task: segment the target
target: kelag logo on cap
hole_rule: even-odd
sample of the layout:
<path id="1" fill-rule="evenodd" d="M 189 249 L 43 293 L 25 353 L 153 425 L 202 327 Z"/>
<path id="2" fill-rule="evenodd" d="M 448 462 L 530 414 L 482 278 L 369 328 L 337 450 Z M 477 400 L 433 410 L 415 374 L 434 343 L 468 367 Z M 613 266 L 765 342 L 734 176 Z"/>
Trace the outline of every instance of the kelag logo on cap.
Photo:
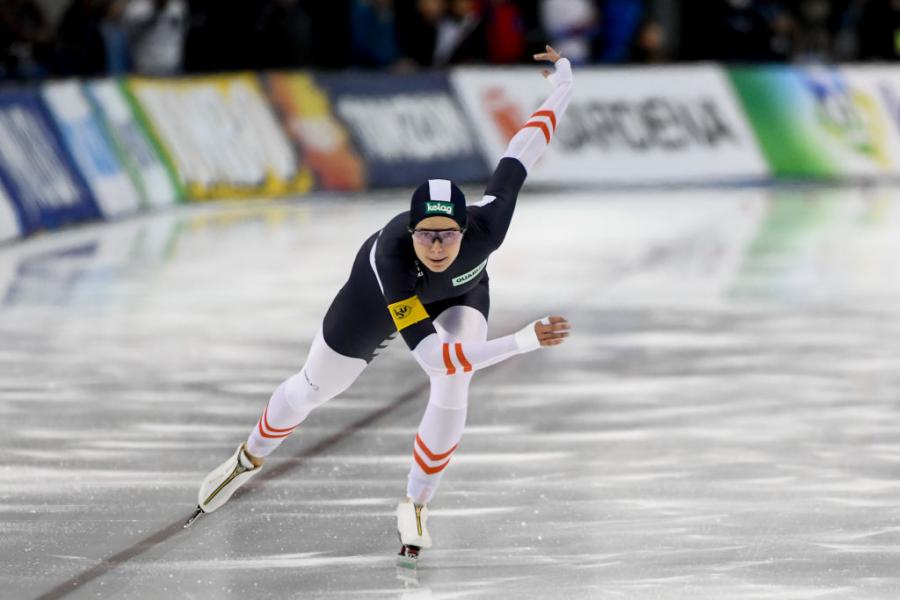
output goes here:
<path id="1" fill-rule="evenodd" d="M 430 201 L 426 201 L 425 214 L 445 214 L 451 216 L 454 214 L 454 206 L 451 202 Z"/>

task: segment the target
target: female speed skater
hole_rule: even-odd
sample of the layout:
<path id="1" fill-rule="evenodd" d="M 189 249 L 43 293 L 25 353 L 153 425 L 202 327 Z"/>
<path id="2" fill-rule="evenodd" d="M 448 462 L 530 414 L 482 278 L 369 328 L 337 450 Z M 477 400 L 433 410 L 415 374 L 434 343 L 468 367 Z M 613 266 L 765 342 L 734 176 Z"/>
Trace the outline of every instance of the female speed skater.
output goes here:
<path id="1" fill-rule="evenodd" d="M 542 71 L 554 90 L 510 141 L 480 201 L 467 206 L 462 191 L 449 180 L 433 179 L 421 184 L 413 193 L 409 211 L 399 214 L 364 242 L 355 259 L 349 278 L 329 307 L 301 371 L 284 381 L 273 393 L 255 427 L 231 457 L 206 476 L 198 492 L 198 514 L 212 512 L 224 504 L 237 489 L 262 469 L 263 462 L 307 417 L 311 411 L 348 388 L 372 360 L 378 347 L 399 332 L 430 379 L 430 396 L 415 438 L 405 500 L 400 502 L 396 512 L 402 557 L 414 562 L 421 548 L 430 548 L 432 541 L 426 526 L 427 503 L 431 500 L 464 432 L 469 385 L 474 372 L 519 354 L 562 343 L 571 329 L 565 317 L 553 316 L 533 321 L 515 333 L 487 341 L 489 298 L 487 259 L 502 244 L 512 218 L 518 194 L 529 171 L 544 152 L 572 97 L 573 81 L 570 62 L 548 45 L 545 52 L 535 55 L 535 61 L 553 61 L 556 72 Z"/>

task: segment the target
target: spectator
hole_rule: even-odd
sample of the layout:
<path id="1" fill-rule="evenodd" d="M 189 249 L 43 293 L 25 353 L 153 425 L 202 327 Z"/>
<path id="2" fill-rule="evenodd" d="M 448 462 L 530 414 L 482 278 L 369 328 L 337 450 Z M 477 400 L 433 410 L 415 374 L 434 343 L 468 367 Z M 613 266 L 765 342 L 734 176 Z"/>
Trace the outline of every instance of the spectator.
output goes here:
<path id="1" fill-rule="evenodd" d="M 597 56 L 600 63 L 622 63 L 628 61 L 636 44 L 636 39 L 645 18 L 646 9 L 643 0 L 602 0 L 602 14 L 599 40 L 600 46 Z"/>
<path id="2" fill-rule="evenodd" d="M 703 3 L 686 0 L 682 3 L 682 50 L 684 59 L 691 60 L 751 61 L 787 61 L 792 53 L 792 37 L 795 24 L 783 3 L 777 0 L 719 0 L 714 3 Z"/>
<path id="3" fill-rule="evenodd" d="M 485 29 L 489 62 L 493 64 L 507 64 L 522 61 L 526 55 L 526 30 L 521 9 L 511 0 L 489 0 L 485 17 Z"/>
<path id="4" fill-rule="evenodd" d="M 446 0 L 402 0 L 402 5 L 398 0 L 397 26 L 398 40 L 402 53 L 419 66 L 429 66 L 433 64 L 438 28 L 448 9 Z"/>
<path id="5" fill-rule="evenodd" d="M 484 24 L 480 9 L 474 0 L 450 0 L 449 9 L 439 23 L 435 48 L 433 64 L 439 66 L 450 64 L 473 63 L 482 63 L 487 61 L 487 43 Z"/>
<path id="6" fill-rule="evenodd" d="M 64 14 L 57 28 L 54 69 L 58 74 L 66 76 L 95 76 L 107 73 L 107 62 L 106 45 L 102 29 L 111 0 L 74 0 Z"/>
<path id="7" fill-rule="evenodd" d="M 805 62 L 822 62 L 830 59 L 832 55 L 832 41 L 831 28 L 833 12 L 831 3 L 827 0 L 804 0 L 798 5 L 794 15 L 797 25 L 794 29 L 794 37 L 791 50 L 793 59 Z"/>
<path id="8" fill-rule="evenodd" d="M 896 61 L 900 56 L 900 0 L 866 0 L 860 23 L 860 35 L 859 58 L 866 60 L 885 60 Z"/>
<path id="9" fill-rule="evenodd" d="M 305 5 L 309 13 L 311 21 L 315 26 L 312 30 L 312 38 L 311 45 L 313 62 L 317 67 L 329 69 L 344 68 L 352 64 L 350 42 L 351 38 L 350 17 L 350 6 L 348 1 L 324 0 L 306 0 Z"/>
<path id="10" fill-rule="evenodd" d="M 249 44 L 254 60 L 249 67 L 255 69 L 281 69 L 294 68 L 310 64 L 312 57 L 312 23 L 305 9 L 298 0 L 270 0 L 262 4 Z"/>
<path id="11" fill-rule="evenodd" d="M 188 8 L 184 0 L 131 0 L 124 9 L 122 16 L 122 22 L 128 36 L 131 58 L 135 72 L 148 75 L 172 75 L 180 73 L 183 68 L 185 38 L 189 22 Z"/>
<path id="12" fill-rule="evenodd" d="M 394 0 L 352 0 L 351 11 L 352 58 L 355 65 L 366 67 L 384 67 L 394 65 L 402 58 L 396 35 Z"/>
<path id="13" fill-rule="evenodd" d="M 21 79 L 40 77 L 46 74 L 46 63 L 49 58 L 52 39 L 52 30 L 43 12 L 34 0 L 1 0 L 0 5 L 0 78 Z"/>
<path id="14" fill-rule="evenodd" d="M 593 41 L 598 31 L 598 16 L 594 3 L 590 0 L 542 0 L 540 6 L 540 17 L 542 26 L 549 40 L 550 45 L 575 64 L 588 62 L 591 58 Z"/>

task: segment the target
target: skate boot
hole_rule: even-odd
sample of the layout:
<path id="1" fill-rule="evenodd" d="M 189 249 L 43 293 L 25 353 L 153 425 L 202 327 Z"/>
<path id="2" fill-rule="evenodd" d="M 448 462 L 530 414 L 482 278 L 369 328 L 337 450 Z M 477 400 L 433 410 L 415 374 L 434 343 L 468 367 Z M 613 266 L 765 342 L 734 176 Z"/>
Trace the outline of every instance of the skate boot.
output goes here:
<path id="1" fill-rule="evenodd" d="M 208 474 L 200 487 L 198 494 L 198 508 L 205 513 L 210 513 L 222 506 L 232 495 L 235 491 L 243 485 L 261 469 L 262 465 L 254 465 L 245 450 L 245 445 L 242 443 L 231 457 Z"/>
<path id="2" fill-rule="evenodd" d="M 397 562 L 398 566 L 412 569 L 416 568 L 419 553 L 422 548 L 430 548 L 432 544 L 431 538 L 426 526 L 427 520 L 427 509 L 425 505 L 415 504 L 409 499 L 398 504 L 397 513 L 398 531 L 401 543 L 401 547 Z"/>

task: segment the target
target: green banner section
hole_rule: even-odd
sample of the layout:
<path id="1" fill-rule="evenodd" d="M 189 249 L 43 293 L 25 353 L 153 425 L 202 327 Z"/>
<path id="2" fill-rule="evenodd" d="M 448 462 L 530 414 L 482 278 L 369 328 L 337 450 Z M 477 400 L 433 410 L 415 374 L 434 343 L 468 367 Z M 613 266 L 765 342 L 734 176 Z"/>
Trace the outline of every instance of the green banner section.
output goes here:
<path id="1" fill-rule="evenodd" d="M 775 177 L 800 177 L 829 178 L 897 174 L 900 158 L 896 142 L 896 126 L 885 107 L 881 92 L 864 79 L 855 77 L 853 71 L 832 67 L 802 68 L 777 66 L 729 68 L 729 75 Z"/>

